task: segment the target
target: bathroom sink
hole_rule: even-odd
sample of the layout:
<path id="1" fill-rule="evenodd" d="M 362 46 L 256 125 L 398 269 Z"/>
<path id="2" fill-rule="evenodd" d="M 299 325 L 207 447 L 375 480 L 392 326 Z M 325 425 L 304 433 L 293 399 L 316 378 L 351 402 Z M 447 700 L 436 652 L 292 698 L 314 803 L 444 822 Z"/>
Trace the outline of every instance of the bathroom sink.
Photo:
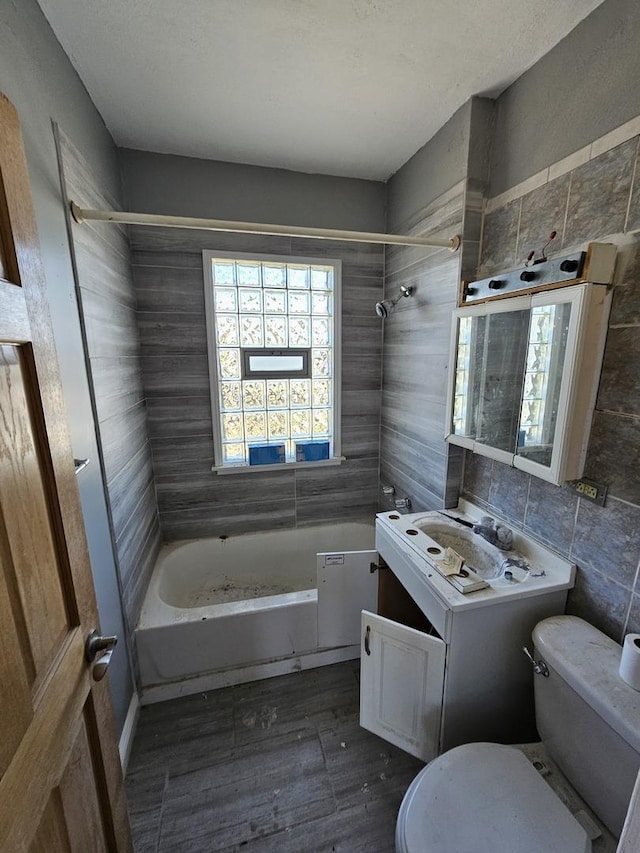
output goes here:
<path id="1" fill-rule="evenodd" d="M 443 552 L 448 548 L 452 549 L 463 558 L 466 566 L 473 569 L 477 575 L 486 580 L 495 578 L 501 575 L 506 559 L 506 554 L 487 542 L 468 528 L 462 527 L 453 527 L 446 523 L 441 523 L 430 519 L 423 522 L 417 521 L 415 527 L 425 533 Z M 435 559 L 439 556 L 430 549 L 427 549 Z"/>

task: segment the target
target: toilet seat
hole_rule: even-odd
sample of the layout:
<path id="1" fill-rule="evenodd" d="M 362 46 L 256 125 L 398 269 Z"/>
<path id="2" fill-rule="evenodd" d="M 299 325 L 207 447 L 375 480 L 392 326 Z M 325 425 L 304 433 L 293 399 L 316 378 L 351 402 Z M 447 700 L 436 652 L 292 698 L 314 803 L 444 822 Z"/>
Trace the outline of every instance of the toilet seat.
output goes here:
<path id="1" fill-rule="evenodd" d="M 516 748 L 488 743 L 473 743 L 457 747 L 441 755 L 424 768 L 413 781 L 406 793 L 399 812 L 396 830 L 396 853 L 544 853 L 589 853 L 592 848 L 587 834 L 525 756 Z"/>

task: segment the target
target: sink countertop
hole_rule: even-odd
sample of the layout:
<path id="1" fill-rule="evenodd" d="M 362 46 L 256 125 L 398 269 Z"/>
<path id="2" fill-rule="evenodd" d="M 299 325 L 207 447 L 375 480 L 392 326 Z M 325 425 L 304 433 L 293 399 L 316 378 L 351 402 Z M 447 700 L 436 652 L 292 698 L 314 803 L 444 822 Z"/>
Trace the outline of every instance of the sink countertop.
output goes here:
<path id="1" fill-rule="evenodd" d="M 454 515 L 476 523 L 488 512 L 466 500 L 461 500 L 457 508 L 438 511 L 413 513 L 402 515 L 394 511 L 377 514 L 376 527 L 376 541 L 380 535 L 381 546 L 385 540 L 395 545 L 410 558 L 416 573 L 429 589 L 451 610 L 467 609 L 499 603 L 509 599 L 518 599 L 571 588 L 575 582 L 575 564 L 562 557 L 497 516 L 493 516 L 498 524 L 502 522 L 513 530 L 513 550 L 502 552 L 505 559 L 523 557 L 533 571 L 544 570 L 545 576 L 536 577 L 531 574 L 523 581 L 508 581 L 501 577 L 487 580 L 488 587 L 472 592 L 462 594 L 435 569 L 433 559 L 427 552 L 427 548 L 432 547 L 435 541 L 416 526 L 429 521 L 458 530 L 468 529 L 445 516 Z M 411 536 L 405 532 L 409 529 L 417 530 L 417 534 Z"/>

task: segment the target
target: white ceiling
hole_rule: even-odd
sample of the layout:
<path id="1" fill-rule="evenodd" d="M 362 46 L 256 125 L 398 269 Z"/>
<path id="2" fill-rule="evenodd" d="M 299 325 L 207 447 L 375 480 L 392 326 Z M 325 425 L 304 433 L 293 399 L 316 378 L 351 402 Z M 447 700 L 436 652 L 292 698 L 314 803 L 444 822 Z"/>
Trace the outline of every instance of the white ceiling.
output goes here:
<path id="1" fill-rule="evenodd" d="M 385 180 L 428 140 L 470 96 L 477 94 L 497 95 L 587 16 L 603 0 L 307 0 L 39 0 L 40 5 L 119 146 L 327 174 Z"/>

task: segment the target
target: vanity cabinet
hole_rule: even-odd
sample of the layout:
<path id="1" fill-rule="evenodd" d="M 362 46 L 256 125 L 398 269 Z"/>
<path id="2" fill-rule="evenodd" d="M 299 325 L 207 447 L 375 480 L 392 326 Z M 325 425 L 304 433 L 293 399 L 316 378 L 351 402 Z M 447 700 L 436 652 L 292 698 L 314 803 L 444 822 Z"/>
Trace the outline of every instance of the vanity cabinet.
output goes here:
<path id="1" fill-rule="evenodd" d="M 470 305 L 458 309 L 454 315 L 448 396 L 448 422 L 445 437 L 447 441 L 520 469 L 556 484 L 578 478 L 582 474 L 603 355 L 611 293 L 605 286 L 584 283 L 528 295 Z"/>
<path id="2" fill-rule="evenodd" d="M 361 671 L 360 723 L 364 728 L 425 761 L 459 744 L 476 741 L 518 743 L 536 740 L 532 667 L 522 651 L 522 645 L 532 646 L 532 630 L 541 619 L 564 613 L 568 588 L 573 586 L 575 566 L 519 532 L 514 533 L 517 550 L 532 565 L 546 569 L 522 584 L 492 581 L 493 586 L 464 595 L 445 580 L 426 559 L 419 537 L 405 534 L 428 519 L 443 522 L 440 513 L 413 514 L 381 513 L 376 520 L 375 551 L 318 554 L 318 647 L 360 649 Z M 476 520 L 482 513 L 481 509 L 461 500 L 458 512 Z"/>

